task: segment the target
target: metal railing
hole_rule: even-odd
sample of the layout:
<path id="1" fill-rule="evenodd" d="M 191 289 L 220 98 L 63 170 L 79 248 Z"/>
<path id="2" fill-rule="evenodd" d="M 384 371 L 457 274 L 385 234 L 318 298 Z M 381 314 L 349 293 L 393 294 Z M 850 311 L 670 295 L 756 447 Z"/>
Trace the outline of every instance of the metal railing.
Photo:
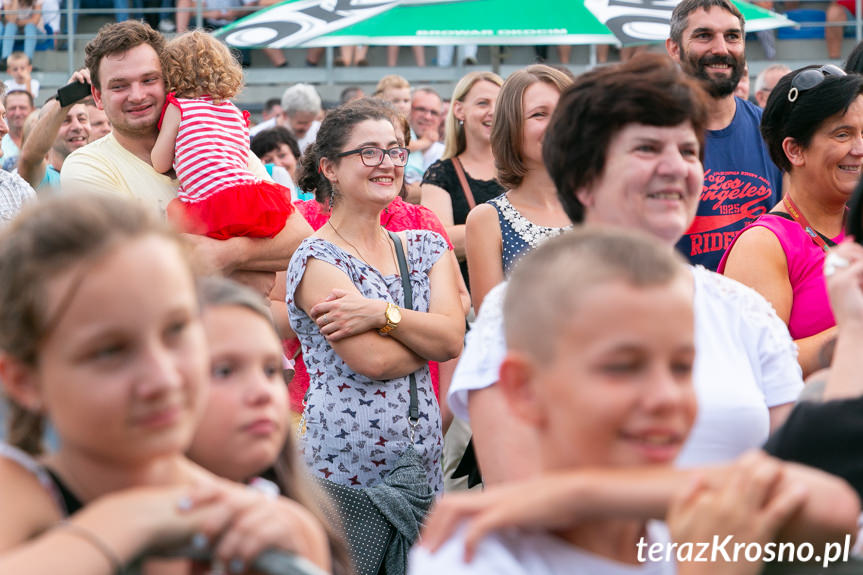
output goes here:
<path id="1" fill-rule="evenodd" d="M 77 52 L 81 41 L 89 40 L 94 34 L 82 34 L 76 29 L 79 16 L 115 16 L 119 14 L 133 14 L 137 17 L 153 14 L 170 13 L 176 20 L 176 15 L 181 12 L 192 12 L 195 26 L 200 28 L 205 26 L 206 0 L 194 0 L 194 6 L 190 8 L 165 7 L 153 6 L 144 7 L 133 6 L 114 8 L 79 8 L 68 4 L 76 4 L 79 0 L 64 0 L 65 7 L 61 5 L 59 12 L 62 24 L 60 30 L 53 30 L 51 35 L 39 31 L 36 36 L 37 44 L 48 39 L 65 46 L 61 49 L 67 53 L 66 73 L 71 74 L 77 66 Z M 803 28 L 854 27 L 856 40 L 860 42 L 863 38 L 863 0 L 855 0 L 856 12 L 854 19 L 844 22 L 799 22 L 796 26 Z M 334 64 L 334 49 L 327 46 L 322 63 L 326 83 L 332 83 Z M 432 72 L 432 68 L 427 68 L 431 80 L 450 78 L 450 74 Z M 253 12 L 259 10 L 260 6 L 231 7 L 232 11 Z M 804 4 L 829 4 L 831 0 L 807 0 Z M 456 57 L 454 69 L 463 69 Z M 19 33 L 14 36 L 16 40 L 25 38 L 24 34 Z M 0 11 L 0 14 L 9 14 L 13 11 Z M 777 4 L 783 5 L 785 0 L 777 0 Z M 593 50 L 591 50 L 591 61 L 594 61 Z M 50 11 L 56 15 L 56 10 Z"/>
<path id="2" fill-rule="evenodd" d="M 853 26 L 855 30 L 855 37 L 857 42 L 863 41 L 863 15 L 861 15 L 861 9 L 863 9 L 863 0 L 855 0 L 855 13 L 853 21 L 839 22 L 798 22 L 796 27 L 803 28 L 821 28 L 840 27 L 847 28 Z M 830 4 L 832 0 L 807 0 L 806 4 Z M 785 0 L 778 0 L 778 4 L 783 4 Z M 792 0 L 796 4 L 800 3 L 796 0 Z"/>

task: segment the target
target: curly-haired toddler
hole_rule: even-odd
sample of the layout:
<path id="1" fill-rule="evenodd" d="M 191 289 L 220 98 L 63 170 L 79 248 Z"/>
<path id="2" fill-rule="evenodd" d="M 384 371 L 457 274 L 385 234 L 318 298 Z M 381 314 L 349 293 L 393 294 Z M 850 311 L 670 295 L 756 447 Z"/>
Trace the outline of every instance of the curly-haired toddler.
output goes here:
<path id="1" fill-rule="evenodd" d="M 221 239 L 238 236 L 273 237 L 282 229 L 292 210 L 290 191 L 283 186 L 257 178 L 248 168 L 249 142 L 248 112 L 240 110 L 228 100 L 239 92 L 243 84 L 242 69 L 225 45 L 206 32 L 196 30 L 179 36 L 168 42 L 162 55 L 168 93 L 159 126 L 160 132 L 151 154 L 153 167 L 163 174 L 173 168 L 181 182 L 177 199 L 171 202 L 167 209 L 169 219 L 179 224 L 182 230 Z"/>

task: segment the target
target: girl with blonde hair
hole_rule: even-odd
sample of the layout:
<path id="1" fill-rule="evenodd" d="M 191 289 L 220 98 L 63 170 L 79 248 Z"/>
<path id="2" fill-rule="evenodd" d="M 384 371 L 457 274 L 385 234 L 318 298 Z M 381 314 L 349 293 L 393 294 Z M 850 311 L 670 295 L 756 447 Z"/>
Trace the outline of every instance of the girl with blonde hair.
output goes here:
<path id="1" fill-rule="evenodd" d="M 446 119 L 446 147 L 441 159 L 429 167 L 422 181 L 422 204 L 434 211 L 445 227 L 461 265 L 464 278 L 468 280 L 464 243 L 464 226 L 468 213 L 473 207 L 499 195 L 504 191 L 496 179 L 496 171 L 490 141 L 498 94 L 503 81 L 498 75 L 490 72 L 471 72 L 463 77 L 455 87 L 452 97 L 452 103 Z"/>

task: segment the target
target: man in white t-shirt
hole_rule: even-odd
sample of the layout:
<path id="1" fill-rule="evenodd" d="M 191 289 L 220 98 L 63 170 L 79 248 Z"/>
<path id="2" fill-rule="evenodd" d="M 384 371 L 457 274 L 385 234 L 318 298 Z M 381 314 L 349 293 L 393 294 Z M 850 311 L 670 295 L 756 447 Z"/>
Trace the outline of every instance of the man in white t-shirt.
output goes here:
<path id="1" fill-rule="evenodd" d="M 157 125 L 163 108 L 166 92 L 159 56 L 164 44 L 164 37 L 139 21 L 129 20 L 105 25 L 87 45 L 85 63 L 89 70 L 92 82 L 92 93 L 97 105 L 104 110 L 113 128 L 112 133 L 71 154 L 65 161 L 61 175 L 62 193 L 90 192 L 97 191 L 125 195 L 143 202 L 162 213 L 176 195 L 178 184 L 176 179 L 157 172 L 151 165 L 150 154 L 158 133 Z M 300 214 L 291 214 L 282 231 L 273 238 L 252 239 L 241 237 L 220 241 L 202 236 L 187 235 L 187 239 L 193 246 L 193 264 L 200 273 L 229 273 L 238 270 L 252 272 L 273 272 L 285 269 L 295 248 L 312 231 Z M 265 293 L 270 291 L 274 277 L 272 273 L 259 274 L 244 274 L 244 278 Z M 249 168 L 263 179 L 270 179 L 260 161 L 249 151 Z"/>

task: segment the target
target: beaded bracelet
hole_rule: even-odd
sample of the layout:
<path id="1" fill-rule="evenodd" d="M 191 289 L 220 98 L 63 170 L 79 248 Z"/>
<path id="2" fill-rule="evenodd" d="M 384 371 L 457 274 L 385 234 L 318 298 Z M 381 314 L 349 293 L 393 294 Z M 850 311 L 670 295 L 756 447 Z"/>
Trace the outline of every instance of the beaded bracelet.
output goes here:
<path id="1" fill-rule="evenodd" d="M 119 573 L 122 569 L 122 563 L 117 555 L 106 543 L 90 530 L 76 523 L 63 520 L 57 526 L 57 528 L 64 529 L 69 533 L 75 535 L 88 542 L 93 546 L 98 549 L 111 565 L 112 569 L 112 573 Z"/>

